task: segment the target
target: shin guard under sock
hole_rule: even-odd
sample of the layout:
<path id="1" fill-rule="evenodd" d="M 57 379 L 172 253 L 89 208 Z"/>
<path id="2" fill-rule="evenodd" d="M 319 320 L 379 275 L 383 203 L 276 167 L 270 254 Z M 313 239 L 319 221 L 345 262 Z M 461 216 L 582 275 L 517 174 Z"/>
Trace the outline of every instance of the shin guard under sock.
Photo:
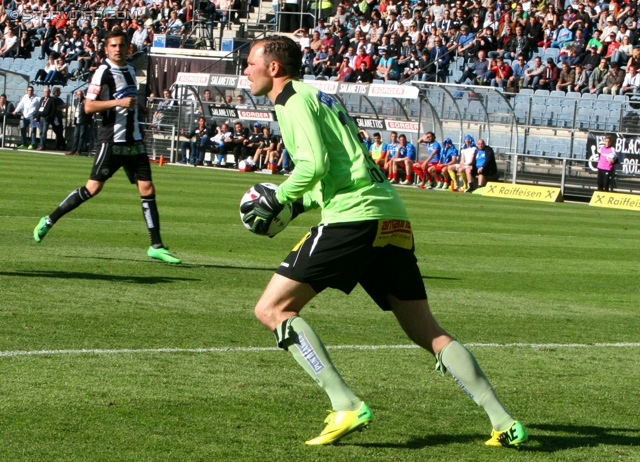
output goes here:
<path id="1" fill-rule="evenodd" d="M 160 235 L 160 222 L 159 215 L 155 198 L 155 194 L 145 196 L 141 196 L 141 201 L 143 216 L 149 231 L 151 245 L 156 248 L 162 247 L 162 241 Z"/>
<path id="2" fill-rule="evenodd" d="M 505 409 L 495 393 L 492 387 L 472 354 L 461 344 L 454 340 L 442 349 L 436 356 L 436 369 L 443 373 L 448 370 L 456 382 L 479 406 L 483 407 L 490 419 L 494 430 L 501 431 L 508 429 L 514 419 Z"/>
<path id="3" fill-rule="evenodd" d="M 57 222 L 61 217 L 77 208 L 83 203 L 93 197 L 84 185 L 70 193 L 54 212 L 49 215 L 49 221 L 53 224 Z"/>
<path id="4" fill-rule="evenodd" d="M 315 332 L 302 318 L 295 316 L 285 321 L 274 330 L 278 346 L 290 352 L 302 367 L 327 394 L 331 400 L 333 411 L 352 411 L 358 409 L 361 401 L 346 384 L 340 374 L 334 366 L 324 345 Z"/>

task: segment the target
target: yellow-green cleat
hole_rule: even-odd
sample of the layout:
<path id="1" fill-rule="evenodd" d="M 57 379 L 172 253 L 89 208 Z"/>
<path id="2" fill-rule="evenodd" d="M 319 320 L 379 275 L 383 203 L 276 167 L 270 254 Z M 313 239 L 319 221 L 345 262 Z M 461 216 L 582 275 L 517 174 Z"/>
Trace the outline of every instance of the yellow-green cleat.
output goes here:
<path id="1" fill-rule="evenodd" d="M 499 432 L 494 430 L 492 430 L 491 438 L 484 443 L 488 446 L 505 447 L 517 447 L 522 443 L 528 440 L 528 435 L 523 425 L 519 421 L 514 421 L 511 426 L 507 430 Z"/>
<path id="2" fill-rule="evenodd" d="M 362 402 L 359 408 L 354 411 L 329 411 L 329 415 L 325 420 L 326 426 L 319 436 L 305 442 L 308 445 L 325 445 L 334 443 L 343 437 L 357 430 L 361 431 L 365 427 L 374 419 L 373 414 L 366 403 Z"/>
<path id="3" fill-rule="evenodd" d="M 48 217 L 42 217 L 38 224 L 35 228 L 33 234 L 34 238 L 37 243 L 40 243 L 50 229 L 54 225 L 48 221 Z"/>
<path id="4" fill-rule="evenodd" d="M 169 263 L 176 264 L 180 264 L 181 260 L 172 255 L 167 248 L 162 247 L 158 248 L 154 248 L 153 246 L 150 246 L 147 252 L 147 255 L 152 258 L 157 259 Z"/>

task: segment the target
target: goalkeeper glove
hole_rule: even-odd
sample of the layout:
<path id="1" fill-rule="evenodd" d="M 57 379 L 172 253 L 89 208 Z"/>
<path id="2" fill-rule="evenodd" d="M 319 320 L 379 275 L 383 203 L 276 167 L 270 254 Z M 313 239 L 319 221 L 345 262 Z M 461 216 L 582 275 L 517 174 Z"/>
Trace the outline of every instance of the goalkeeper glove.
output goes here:
<path id="1" fill-rule="evenodd" d="M 255 200 L 246 202 L 240 207 L 243 214 L 243 221 L 251 226 L 252 232 L 261 235 L 267 234 L 272 221 L 283 210 L 284 206 L 277 199 L 275 190 L 266 187 L 260 184 L 256 184 L 253 189 L 260 195 Z"/>

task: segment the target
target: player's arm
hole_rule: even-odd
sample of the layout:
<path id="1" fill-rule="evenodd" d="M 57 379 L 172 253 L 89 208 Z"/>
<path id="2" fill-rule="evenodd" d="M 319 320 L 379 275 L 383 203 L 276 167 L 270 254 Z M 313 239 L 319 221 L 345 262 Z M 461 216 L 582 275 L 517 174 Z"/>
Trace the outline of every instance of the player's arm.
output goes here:
<path id="1" fill-rule="evenodd" d="M 88 114 L 93 114 L 102 112 L 120 107 L 125 108 L 134 108 L 137 104 L 137 98 L 132 96 L 133 97 L 129 97 L 121 99 L 116 99 L 104 101 L 93 100 L 86 98 L 85 101 L 85 112 Z"/>
<path id="2" fill-rule="evenodd" d="M 318 112 L 312 107 L 310 102 L 305 101 L 300 95 L 293 95 L 283 109 L 283 117 L 278 117 L 285 146 L 296 146 L 288 152 L 295 152 L 295 168 L 292 174 L 277 190 L 277 199 L 284 204 L 291 203 L 313 189 L 316 185 L 329 172 L 329 157 L 318 124 L 321 123 Z"/>

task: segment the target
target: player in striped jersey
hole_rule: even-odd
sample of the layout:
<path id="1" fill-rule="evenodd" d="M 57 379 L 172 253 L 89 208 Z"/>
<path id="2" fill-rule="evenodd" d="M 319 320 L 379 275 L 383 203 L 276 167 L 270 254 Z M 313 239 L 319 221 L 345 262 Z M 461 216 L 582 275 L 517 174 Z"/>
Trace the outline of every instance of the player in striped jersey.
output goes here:
<path id="1" fill-rule="evenodd" d="M 149 231 L 151 245 L 147 252 L 148 256 L 170 263 L 182 263 L 179 259 L 172 255 L 163 244 L 160 235 L 160 224 L 150 166 L 138 124 L 138 112 L 137 89 L 134 68 L 126 62 L 128 43 L 127 34 L 121 31 L 112 31 L 105 37 L 107 60 L 95 72 L 86 95 L 85 110 L 87 114 L 102 113 L 102 126 L 98 133 L 99 146 L 89 180 L 85 185 L 70 193 L 55 211 L 48 216 L 43 217 L 34 230 L 34 239 L 39 243 L 51 228 L 61 217 L 70 212 L 100 192 L 106 181 L 122 166 L 130 182 L 137 185 L 141 196 L 143 215 Z"/>

